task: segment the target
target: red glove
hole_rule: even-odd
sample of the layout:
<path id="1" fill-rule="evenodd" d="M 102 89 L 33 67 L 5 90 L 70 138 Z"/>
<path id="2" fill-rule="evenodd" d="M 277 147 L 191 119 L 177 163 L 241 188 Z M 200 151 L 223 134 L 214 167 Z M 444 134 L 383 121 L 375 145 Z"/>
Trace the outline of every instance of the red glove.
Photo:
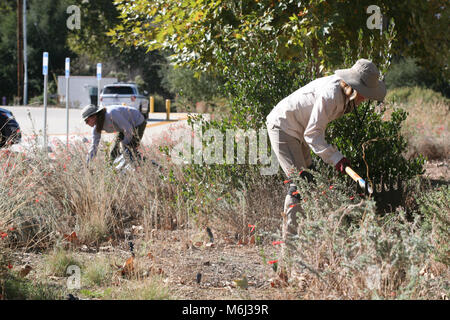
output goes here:
<path id="1" fill-rule="evenodd" d="M 344 172 L 346 167 L 349 166 L 350 166 L 350 162 L 347 158 L 343 157 L 335 166 L 336 170 L 342 173 Z"/>

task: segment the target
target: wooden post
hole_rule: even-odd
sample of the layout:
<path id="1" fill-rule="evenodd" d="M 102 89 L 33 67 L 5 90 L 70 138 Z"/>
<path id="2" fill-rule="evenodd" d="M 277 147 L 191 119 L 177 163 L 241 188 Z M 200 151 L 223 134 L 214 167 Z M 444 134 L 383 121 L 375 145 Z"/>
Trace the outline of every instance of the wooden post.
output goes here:
<path id="1" fill-rule="evenodd" d="M 171 101 L 170 99 L 166 99 L 166 120 L 170 120 L 170 113 Z"/>

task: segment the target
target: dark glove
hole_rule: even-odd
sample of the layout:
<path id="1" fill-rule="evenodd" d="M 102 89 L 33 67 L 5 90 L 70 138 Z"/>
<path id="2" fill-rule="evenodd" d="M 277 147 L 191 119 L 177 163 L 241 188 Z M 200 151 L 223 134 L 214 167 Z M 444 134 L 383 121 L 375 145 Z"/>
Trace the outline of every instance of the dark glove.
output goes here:
<path id="1" fill-rule="evenodd" d="M 344 172 L 346 167 L 349 166 L 350 166 L 350 162 L 347 158 L 343 157 L 335 166 L 336 170 L 341 173 L 343 173 Z"/>

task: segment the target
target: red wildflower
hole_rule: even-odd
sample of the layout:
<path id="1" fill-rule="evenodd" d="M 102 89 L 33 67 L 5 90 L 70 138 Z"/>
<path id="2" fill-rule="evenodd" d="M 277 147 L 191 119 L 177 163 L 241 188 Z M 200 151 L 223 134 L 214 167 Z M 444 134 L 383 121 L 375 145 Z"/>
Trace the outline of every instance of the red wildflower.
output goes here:
<path id="1" fill-rule="evenodd" d="M 278 245 L 284 243 L 284 241 L 273 241 L 272 245 L 275 245 L 273 246 Z"/>
<path id="2" fill-rule="evenodd" d="M 269 263 L 267 264 L 274 264 L 278 262 L 278 260 L 272 260 L 267 262 Z"/>
<path id="3" fill-rule="evenodd" d="M 250 232 L 253 232 L 255 228 L 255 225 L 248 224 L 248 227 L 251 228 L 252 228 Z"/>
<path id="4" fill-rule="evenodd" d="M 0 235 L 2 239 L 3 239 L 9 235 L 7 233 L 1 232 Z"/>

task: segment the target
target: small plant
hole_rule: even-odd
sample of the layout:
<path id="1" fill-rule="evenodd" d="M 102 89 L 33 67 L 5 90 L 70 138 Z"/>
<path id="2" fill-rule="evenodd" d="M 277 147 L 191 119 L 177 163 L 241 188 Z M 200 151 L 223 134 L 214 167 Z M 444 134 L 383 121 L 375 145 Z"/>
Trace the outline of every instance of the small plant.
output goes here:
<path id="1" fill-rule="evenodd" d="M 424 195 L 418 200 L 420 213 L 423 214 L 424 224 L 424 229 L 431 233 L 431 237 L 435 250 L 434 254 L 436 260 L 443 263 L 448 266 L 450 266 L 450 192 L 450 186 L 445 185 Z"/>
<path id="2" fill-rule="evenodd" d="M 153 277 L 138 281 L 133 281 L 129 282 L 125 285 L 120 287 L 115 287 L 109 288 L 103 292 L 103 299 L 126 300 L 167 300 L 171 297 L 168 289 L 163 283 L 161 278 L 155 276 Z"/>
<path id="3" fill-rule="evenodd" d="M 64 289 L 55 285 L 48 283 L 31 281 L 27 279 L 23 279 L 12 275 L 7 275 L 3 280 L 3 289 L 1 285 L 0 286 L 2 289 L 1 293 L 4 299 L 11 300 L 58 300 L 63 299 L 64 295 Z"/>
<path id="4" fill-rule="evenodd" d="M 83 283 L 87 285 L 96 286 L 108 285 L 111 281 L 113 276 L 114 270 L 109 260 L 105 258 L 97 258 L 87 263 L 83 271 Z"/>
<path id="5" fill-rule="evenodd" d="M 46 256 L 45 261 L 45 266 L 46 272 L 50 275 L 61 277 L 67 277 L 67 268 L 71 265 L 76 265 L 81 268 L 83 264 L 77 259 L 75 257 L 71 252 L 64 250 L 60 248 L 56 248 Z"/>

